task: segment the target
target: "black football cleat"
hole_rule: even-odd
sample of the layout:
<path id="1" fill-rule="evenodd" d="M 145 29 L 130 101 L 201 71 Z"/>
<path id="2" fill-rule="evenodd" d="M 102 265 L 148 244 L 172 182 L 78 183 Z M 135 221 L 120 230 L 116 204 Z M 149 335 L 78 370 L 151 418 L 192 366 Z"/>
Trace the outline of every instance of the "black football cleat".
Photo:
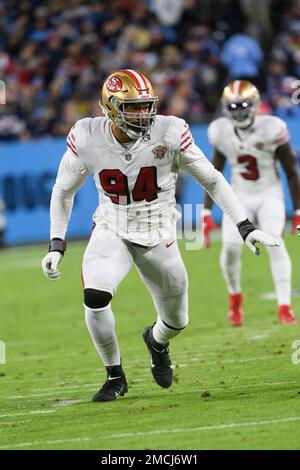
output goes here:
<path id="1" fill-rule="evenodd" d="M 168 388 L 172 385 L 173 377 L 173 370 L 170 358 L 169 353 L 168 347 L 169 343 L 164 344 L 160 344 L 155 341 L 153 337 L 153 327 L 151 326 L 145 328 L 142 334 L 144 340 L 150 354 L 151 367 L 151 371 L 154 378 L 157 384 L 164 388 Z"/>
<path id="2" fill-rule="evenodd" d="M 93 396 L 92 401 L 95 402 L 104 402 L 111 401 L 115 400 L 118 396 L 124 396 L 127 391 L 128 391 L 128 387 L 125 375 L 122 369 L 121 365 L 117 366 L 106 367 L 107 373 L 107 380 L 99 391 Z"/>

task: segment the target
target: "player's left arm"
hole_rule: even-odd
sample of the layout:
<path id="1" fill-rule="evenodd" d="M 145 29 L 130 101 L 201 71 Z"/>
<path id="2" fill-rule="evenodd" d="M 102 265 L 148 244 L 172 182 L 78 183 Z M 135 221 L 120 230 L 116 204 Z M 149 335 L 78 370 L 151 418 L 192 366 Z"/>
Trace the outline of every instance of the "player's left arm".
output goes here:
<path id="1" fill-rule="evenodd" d="M 221 172 L 217 171 L 208 159 L 204 155 L 200 149 L 192 142 L 190 146 L 182 151 L 179 158 L 179 168 L 191 175 L 208 193 L 212 199 L 232 221 L 237 227 L 244 241 L 254 254 L 259 255 L 259 251 L 256 246 L 256 242 L 262 243 L 269 246 L 279 246 L 280 242 L 273 237 L 259 230 L 249 221 L 236 196 L 231 187 L 224 177 Z"/>
<path id="2" fill-rule="evenodd" d="M 300 223 L 300 184 L 295 155 L 288 141 L 278 147 L 275 152 L 276 159 L 278 159 L 282 166 L 286 175 L 289 188 L 293 204 L 294 210 L 293 222 L 292 227 L 292 233 L 295 234 L 296 232 L 296 228 Z"/>

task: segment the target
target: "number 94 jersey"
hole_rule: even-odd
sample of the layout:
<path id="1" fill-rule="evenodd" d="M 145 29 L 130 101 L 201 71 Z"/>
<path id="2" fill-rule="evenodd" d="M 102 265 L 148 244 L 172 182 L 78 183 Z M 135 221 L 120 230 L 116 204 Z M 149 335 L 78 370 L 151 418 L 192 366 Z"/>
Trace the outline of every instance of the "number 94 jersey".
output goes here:
<path id="1" fill-rule="evenodd" d="M 236 191 L 240 191 L 244 193 L 256 193 L 265 190 L 267 187 L 281 184 L 277 168 L 277 163 L 275 159 L 275 152 L 277 148 L 289 140 L 289 133 L 286 124 L 278 117 L 266 115 L 260 115 L 255 118 L 253 125 L 244 131 L 240 129 L 235 128 L 233 122 L 229 119 L 224 117 L 216 119 L 209 125 L 208 132 L 208 137 L 211 144 L 228 159 L 231 169 L 231 177 L 232 185 Z"/>
<path id="2" fill-rule="evenodd" d="M 175 207 L 175 185 L 177 178 L 176 163 L 179 155 L 189 149 L 194 143 L 191 133 L 185 121 L 173 116 L 157 116 L 150 139 L 146 141 L 142 139 L 123 145 L 118 142 L 112 133 L 110 120 L 104 117 L 83 119 L 77 122 L 68 135 L 67 142 L 69 153 L 85 167 L 83 171 L 93 176 L 99 195 L 100 204 L 94 215 L 94 220 L 97 225 L 105 223 L 108 227 L 122 237 L 143 245 L 151 246 L 163 239 L 168 239 L 170 229 L 174 231 L 178 214 Z"/>

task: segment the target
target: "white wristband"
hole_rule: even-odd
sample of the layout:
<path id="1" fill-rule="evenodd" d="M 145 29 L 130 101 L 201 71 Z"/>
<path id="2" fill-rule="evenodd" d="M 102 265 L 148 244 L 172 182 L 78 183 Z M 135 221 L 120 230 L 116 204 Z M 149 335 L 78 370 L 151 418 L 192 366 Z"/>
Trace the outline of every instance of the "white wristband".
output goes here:
<path id="1" fill-rule="evenodd" d="M 294 215 L 299 216 L 300 216 L 300 209 L 296 209 L 294 212 Z"/>

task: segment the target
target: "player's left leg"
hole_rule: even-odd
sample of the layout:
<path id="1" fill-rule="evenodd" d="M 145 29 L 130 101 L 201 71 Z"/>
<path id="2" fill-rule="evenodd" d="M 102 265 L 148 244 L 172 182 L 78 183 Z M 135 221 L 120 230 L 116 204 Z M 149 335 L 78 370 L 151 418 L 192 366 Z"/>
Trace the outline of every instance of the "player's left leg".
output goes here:
<path id="1" fill-rule="evenodd" d="M 186 270 L 178 248 L 177 241 L 172 240 L 169 242 L 163 242 L 155 247 L 145 250 L 141 248 L 132 247 L 131 252 L 140 275 L 152 296 L 157 313 L 157 319 L 155 324 L 151 327 L 144 328 L 143 337 L 149 351 L 151 359 L 151 368 L 153 376 L 157 383 L 162 387 L 167 388 L 172 384 L 173 372 L 168 350 L 169 340 L 178 335 L 188 325 L 188 282 Z"/>
<path id="2" fill-rule="evenodd" d="M 223 275 L 229 294 L 229 302 L 228 317 L 230 324 L 234 327 L 243 325 L 244 318 L 243 301 L 243 296 L 241 286 L 241 252 L 243 241 L 236 227 L 228 217 L 224 214 L 222 222 L 222 248 L 220 258 L 220 265 Z"/>
<path id="3" fill-rule="evenodd" d="M 282 235 L 285 223 L 285 211 L 284 202 L 281 196 L 275 197 L 270 191 L 270 196 L 264 198 L 264 202 L 259 209 L 257 215 L 259 227 L 262 230 L 282 240 L 281 245 L 274 248 L 266 247 L 269 256 L 272 275 L 277 297 L 278 305 L 278 313 L 280 322 L 286 324 L 296 323 L 297 320 L 291 306 L 291 276 L 292 270 L 290 257 L 286 248 Z"/>

